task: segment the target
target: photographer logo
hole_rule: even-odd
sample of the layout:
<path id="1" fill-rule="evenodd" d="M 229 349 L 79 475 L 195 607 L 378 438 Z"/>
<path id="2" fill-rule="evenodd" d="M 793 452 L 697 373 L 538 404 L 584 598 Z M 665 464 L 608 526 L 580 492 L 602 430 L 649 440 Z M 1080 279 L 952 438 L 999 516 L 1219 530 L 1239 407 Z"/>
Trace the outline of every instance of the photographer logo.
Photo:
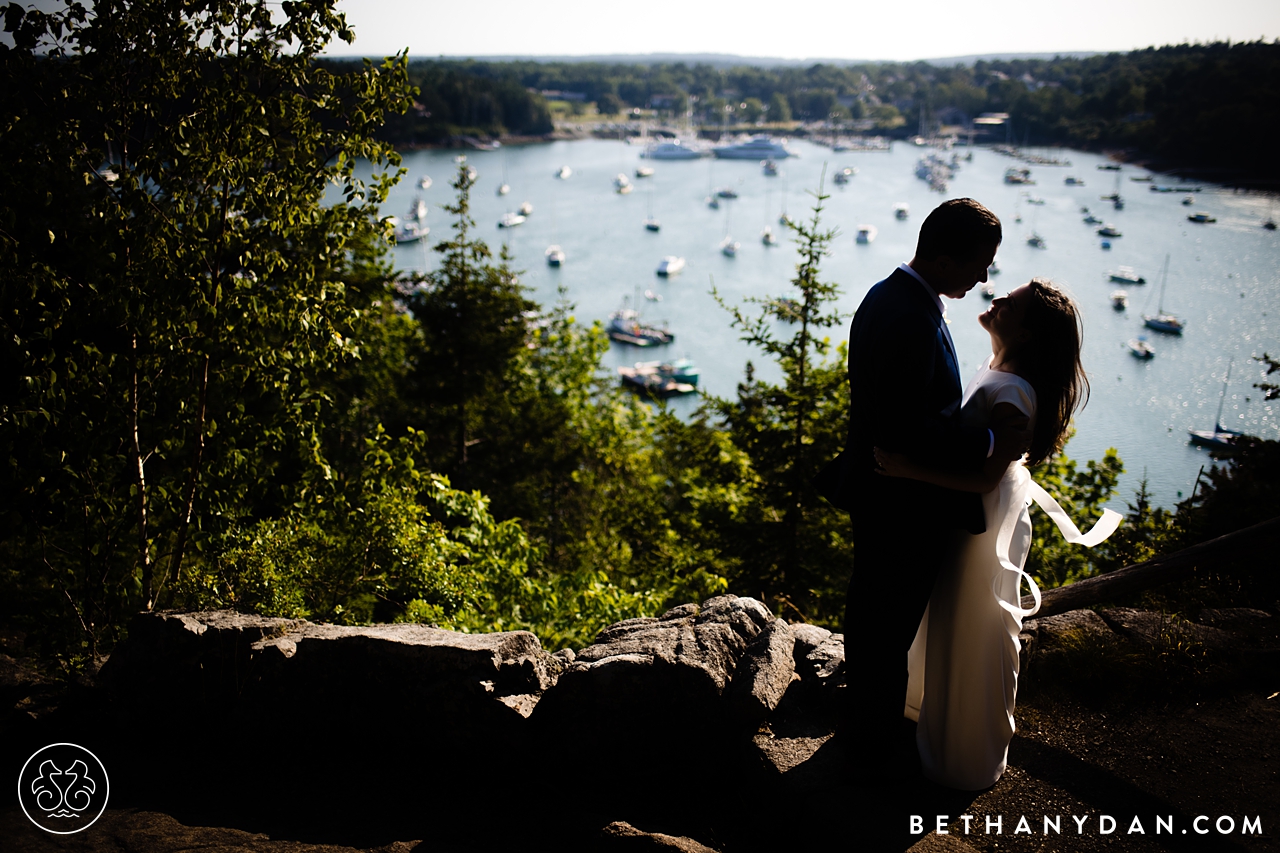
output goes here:
<path id="1" fill-rule="evenodd" d="M 19 776 L 19 802 L 26 816 L 38 827 L 53 834 L 68 835 L 82 831 L 94 823 L 106 808 L 109 792 L 109 783 L 105 767 L 92 752 L 74 743 L 56 743 L 40 749 L 27 760 Z"/>

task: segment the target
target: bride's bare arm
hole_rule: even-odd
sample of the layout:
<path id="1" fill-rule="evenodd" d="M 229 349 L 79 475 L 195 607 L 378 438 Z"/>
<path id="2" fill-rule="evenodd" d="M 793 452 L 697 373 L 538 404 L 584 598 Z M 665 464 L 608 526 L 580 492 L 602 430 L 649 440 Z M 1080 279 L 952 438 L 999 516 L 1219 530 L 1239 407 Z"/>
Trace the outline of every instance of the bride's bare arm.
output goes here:
<path id="1" fill-rule="evenodd" d="M 877 447 L 874 451 L 878 466 L 878 473 L 888 476 L 914 479 L 958 491 L 985 493 L 992 491 L 997 487 L 1010 463 L 1021 456 L 1011 457 L 1007 451 L 1002 454 L 1001 445 L 997 444 L 996 451 L 986 460 L 981 472 L 965 473 L 929 468 L 917 463 L 905 454 L 887 451 Z M 1010 403 L 999 403 L 991 411 L 991 424 L 992 428 L 1009 423 L 1026 423 L 1026 416 Z"/>

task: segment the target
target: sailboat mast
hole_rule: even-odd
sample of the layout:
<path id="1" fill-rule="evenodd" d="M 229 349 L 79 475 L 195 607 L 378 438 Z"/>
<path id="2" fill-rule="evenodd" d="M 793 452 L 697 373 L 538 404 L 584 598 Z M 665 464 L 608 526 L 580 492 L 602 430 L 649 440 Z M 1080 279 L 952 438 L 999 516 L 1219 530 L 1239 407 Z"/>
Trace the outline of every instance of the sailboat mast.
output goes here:
<path id="1" fill-rule="evenodd" d="M 1215 431 L 1220 433 L 1223 431 L 1221 425 L 1221 417 L 1225 403 L 1225 394 L 1229 384 L 1229 378 L 1233 363 L 1233 358 L 1229 360 L 1229 364 L 1223 388 L 1220 394 L 1220 403 L 1215 422 Z"/>

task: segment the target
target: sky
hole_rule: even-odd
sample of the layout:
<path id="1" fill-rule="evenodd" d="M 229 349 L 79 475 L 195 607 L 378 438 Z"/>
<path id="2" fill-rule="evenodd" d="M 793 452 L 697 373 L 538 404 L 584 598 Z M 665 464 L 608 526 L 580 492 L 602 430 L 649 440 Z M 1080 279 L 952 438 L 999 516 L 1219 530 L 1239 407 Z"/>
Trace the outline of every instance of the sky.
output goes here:
<path id="1" fill-rule="evenodd" d="M 1280 35 L 1280 0 L 1072 0 L 1053 4 L 1023 0 L 887 0 L 855 3 L 850 0 L 793 0 L 781 3 L 731 3 L 708 0 L 648 0 L 642 3 L 611 3 L 598 0 L 481 0 L 470 2 L 431 2 L 427 0 L 340 0 L 339 5 L 357 34 L 355 45 L 335 44 L 332 55 L 386 56 L 408 48 L 411 56 L 580 55 L 670 53 L 718 53 L 752 57 L 908 60 L 1000 53 L 1109 52 L 1188 42 L 1273 40 Z"/>

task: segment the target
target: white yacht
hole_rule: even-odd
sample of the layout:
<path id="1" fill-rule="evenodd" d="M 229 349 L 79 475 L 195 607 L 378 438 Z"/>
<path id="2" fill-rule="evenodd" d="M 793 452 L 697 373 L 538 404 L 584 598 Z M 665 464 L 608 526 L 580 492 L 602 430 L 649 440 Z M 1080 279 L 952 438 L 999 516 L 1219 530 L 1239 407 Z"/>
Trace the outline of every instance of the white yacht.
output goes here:
<path id="1" fill-rule="evenodd" d="M 531 203 L 525 200 L 519 207 L 518 211 L 520 215 L 527 217 L 533 213 L 533 207 Z"/>
<path id="2" fill-rule="evenodd" d="M 525 217 L 517 213 L 508 212 L 502 216 L 498 223 L 498 227 L 503 228 L 511 228 L 525 223 Z"/>
<path id="3" fill-rule="evenodd" d="M 628 177 L 623 173 L 618 173 L 614 180 L 614 185 L 617 193 L 622 194 L 626 194 L 632 192 L 633 186 Z"/>
<path id="4" fill-rule="evenodd" d="M 424 175 L 418 179 L 418 187 L 424 190 L 429 188 L 432 184 L 432 180 L 430 176 Z"/>
<path id="5" fill-rule="evenodd" d="M 878 229 L 874 225 L 864 224 L 858 226 L 855 241 L 860 244 L 869 244 L 874 240 L 878 233 Z"/>
<path id="6" fill-rule="evenodd" d="M 642 156 L 648 159 L 661 160 L 686 160 L 699 159 L 707 154 L 704 150 L 687 145 L 678 140 L 660 142 L 655 144 L 644 152 Z"/>
<path id="7" fill-rule="evenodd" d="M 559 167 L 554 176 L 559 179 L 567 179 L 571 176 L 572 172 L 571 168 L 566 165 Z"/>
<path id="8" fill-rule="evenodd" d="M 686 262 L 683 257 L 673 256 L 664 256 L 660 262 L 656 271 L 657 275 L 664 276 L 668 276 L 673 275 L 681 271 L 685 266 Z"/>
<path id="9" fill-rule="evenodd" d="M 712 149 L 714 156 L 721 159 L 734 159 L 753 160 L 782 159 L 793 155 L 783 144 L 775 142 L 767 135 L 760 135 L 746 142 L 722 146 Z"/>

